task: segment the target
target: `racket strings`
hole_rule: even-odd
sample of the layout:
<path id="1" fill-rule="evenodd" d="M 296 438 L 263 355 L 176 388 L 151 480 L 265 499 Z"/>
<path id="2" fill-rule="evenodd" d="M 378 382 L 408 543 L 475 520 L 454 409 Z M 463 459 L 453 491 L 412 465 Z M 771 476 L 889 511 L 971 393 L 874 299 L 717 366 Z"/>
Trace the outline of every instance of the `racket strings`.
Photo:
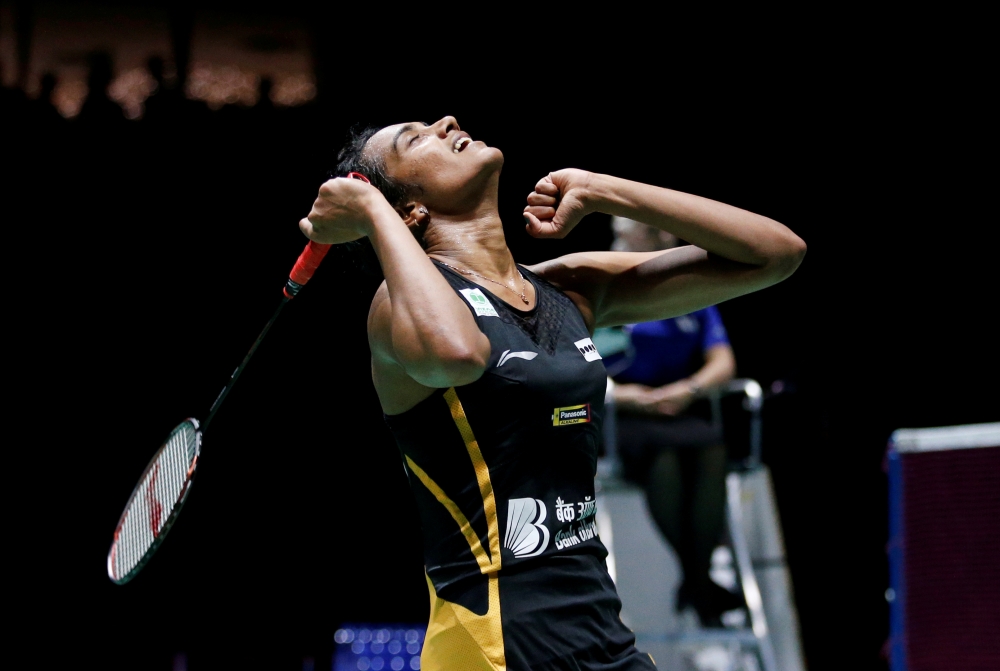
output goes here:
<path id="1" fill-rule="evenodd" d="M 173 431 L 157 455 L 134 492 L 123 517 L 112 551 L 110 567 L 113 579 L 122 580 L 138 567 L 170 523 L 172 511 L 182 502 L 193 462 L 198 454 L 198 432 L 191 422 L 184 422 Z"/>

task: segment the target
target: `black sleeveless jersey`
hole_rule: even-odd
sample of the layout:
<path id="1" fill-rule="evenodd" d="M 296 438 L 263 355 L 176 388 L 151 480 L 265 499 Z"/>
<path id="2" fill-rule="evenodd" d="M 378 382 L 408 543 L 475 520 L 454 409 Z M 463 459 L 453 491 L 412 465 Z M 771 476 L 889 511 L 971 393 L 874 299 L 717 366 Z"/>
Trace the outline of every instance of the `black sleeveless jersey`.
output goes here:
<path id="1" fill-rule="evenodd" d="M 424 671 L 563 669 L 653 669 L 650 658 L 634 649 L 634 636 L 619 619 L 621 604 L 605 563 L 607 553 L 597 530 L 594 482 L 607 374 L 580 313 L 568 297 L 522 267 L 521 271 L 536 289 L 536 306 L 531 312 L 517 311 L 485 289 L 437 263 L 442 274 L 466 302 L 492 346 L 487 371 L 472 384 L 437 391 L 405 413 L 385 417 L 401 451 L 422 522 L 426 576 L 431 596 L 431 615 L 421 660 Z"/>

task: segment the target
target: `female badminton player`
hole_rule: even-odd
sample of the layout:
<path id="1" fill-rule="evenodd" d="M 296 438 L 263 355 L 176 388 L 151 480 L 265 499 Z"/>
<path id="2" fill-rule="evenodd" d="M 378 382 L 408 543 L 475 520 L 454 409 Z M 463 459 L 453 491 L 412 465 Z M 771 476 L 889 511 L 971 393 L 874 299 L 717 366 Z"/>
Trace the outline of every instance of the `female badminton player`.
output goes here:
<path id="1" fill-rule="evenodd" d="M 787 278 L 802 261 L 806 244 L 786 227 L 766 217 L 692 195 L 571 168 L 551 173 L 537 182 L 524 210 L 527 233 L 538 238 L 563 238 L 590 212 L 602 212 L 644 222 L 688 241 L 690 246 L 649 253 L 591 252 L 568 255 L 530 267 L 516 264 L 507 246 L 498 210 L 498 183 L 505 156 L 499 150 L 471 138 L 451 116 L 432 124 L 406 123 L 357 133 L 340 153 L 339 173 L 360 172 L 371 180 L 334 179 L 323 184 L 311 211 L 299 224 L 306 237 L 322 243 L 342 243 L 368 236 L 385 275 L 367 317 L 373 379 L 386 419 L 401 452 L 422 520 L 426 574 L 432 610 L 421 661 L 424 671 L 581 669 L 627 671 L 655 668 L 651 658 L 635 649 L 633 635 L 619 618 L 621 604 L 609 574 L 597 525 L 594 483 L 607 374 L 590 337 L 595 328 L 675 317 L 766 287 Z"/>

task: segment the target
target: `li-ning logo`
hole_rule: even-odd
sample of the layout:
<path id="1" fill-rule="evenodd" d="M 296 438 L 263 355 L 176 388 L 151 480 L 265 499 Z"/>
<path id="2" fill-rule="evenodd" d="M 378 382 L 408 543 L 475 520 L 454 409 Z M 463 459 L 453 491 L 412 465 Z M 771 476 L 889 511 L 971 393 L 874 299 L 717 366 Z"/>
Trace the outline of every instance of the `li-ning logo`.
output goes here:
<path id="1" fill-rule="evenodd" d="M 552 416 L 553 426 L 561 426 L 591 422 L 591 415 L 590 404 L 578 405 L 560 408 L 555 408 Z"/>
<path id="2" fill-rule="evenodd" d="M 498 368 L 502 366 L 511 359 L 518 358 L 524 359 L 529 361 L 535 358 L 538 354 L 535 352 L 526 351 L 512 352 L 506 349 L 503 353 L 497 365 Z"/>
<path id="3" fill-rule="evenodd" d="M 543 524 L 546 517 L 546 506 L 541 500 L 530 498 L 521 498 L 508 500 L 508 511 L 507 526 L 503 546 L 514 553 L 515 557 L 530 557 L 539 555 L 545 550 L 549 543 L 550 533 L 547 527 Z"/>
<path id="4" fill-rule="evenodd" d="M 586 361 L 590 362 L 602 359 L 597 349 L 590 338 L 586 338 L 573 343 L 584 357 Z"/>

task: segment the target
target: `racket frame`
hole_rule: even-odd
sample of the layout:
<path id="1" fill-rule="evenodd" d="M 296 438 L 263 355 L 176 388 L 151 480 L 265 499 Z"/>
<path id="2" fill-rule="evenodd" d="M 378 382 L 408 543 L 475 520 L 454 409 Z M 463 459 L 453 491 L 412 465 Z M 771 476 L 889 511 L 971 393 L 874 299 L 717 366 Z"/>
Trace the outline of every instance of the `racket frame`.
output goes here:
<path id="1" fill-rule="evenodd" d="M 188 417 L 170 432 L 143 471 L 127 502 L 114 532 L 112 544 L 107 557 L 107 570 L 109 578 L 118 585 L 124 585 L 137 575 L 148 562 L 164 540 L 177 518 L 189 494 L 200 455 L 202 442 L 202 429 L 197 419 Z M 182 425 L 187 423 L 193 426 L 195 433 L 195 454 L 187 470 L 183 487 L 172 506 L 167 519 L 160 528 L 151 545 L 147 548 L 142 557 L 126 575 L 116 578 L 114 569 L 118 550 L 119 537 L 136 496 L 140 494 L 149 473 L 154 467 L 168 444 L 170 439 Z"/>

